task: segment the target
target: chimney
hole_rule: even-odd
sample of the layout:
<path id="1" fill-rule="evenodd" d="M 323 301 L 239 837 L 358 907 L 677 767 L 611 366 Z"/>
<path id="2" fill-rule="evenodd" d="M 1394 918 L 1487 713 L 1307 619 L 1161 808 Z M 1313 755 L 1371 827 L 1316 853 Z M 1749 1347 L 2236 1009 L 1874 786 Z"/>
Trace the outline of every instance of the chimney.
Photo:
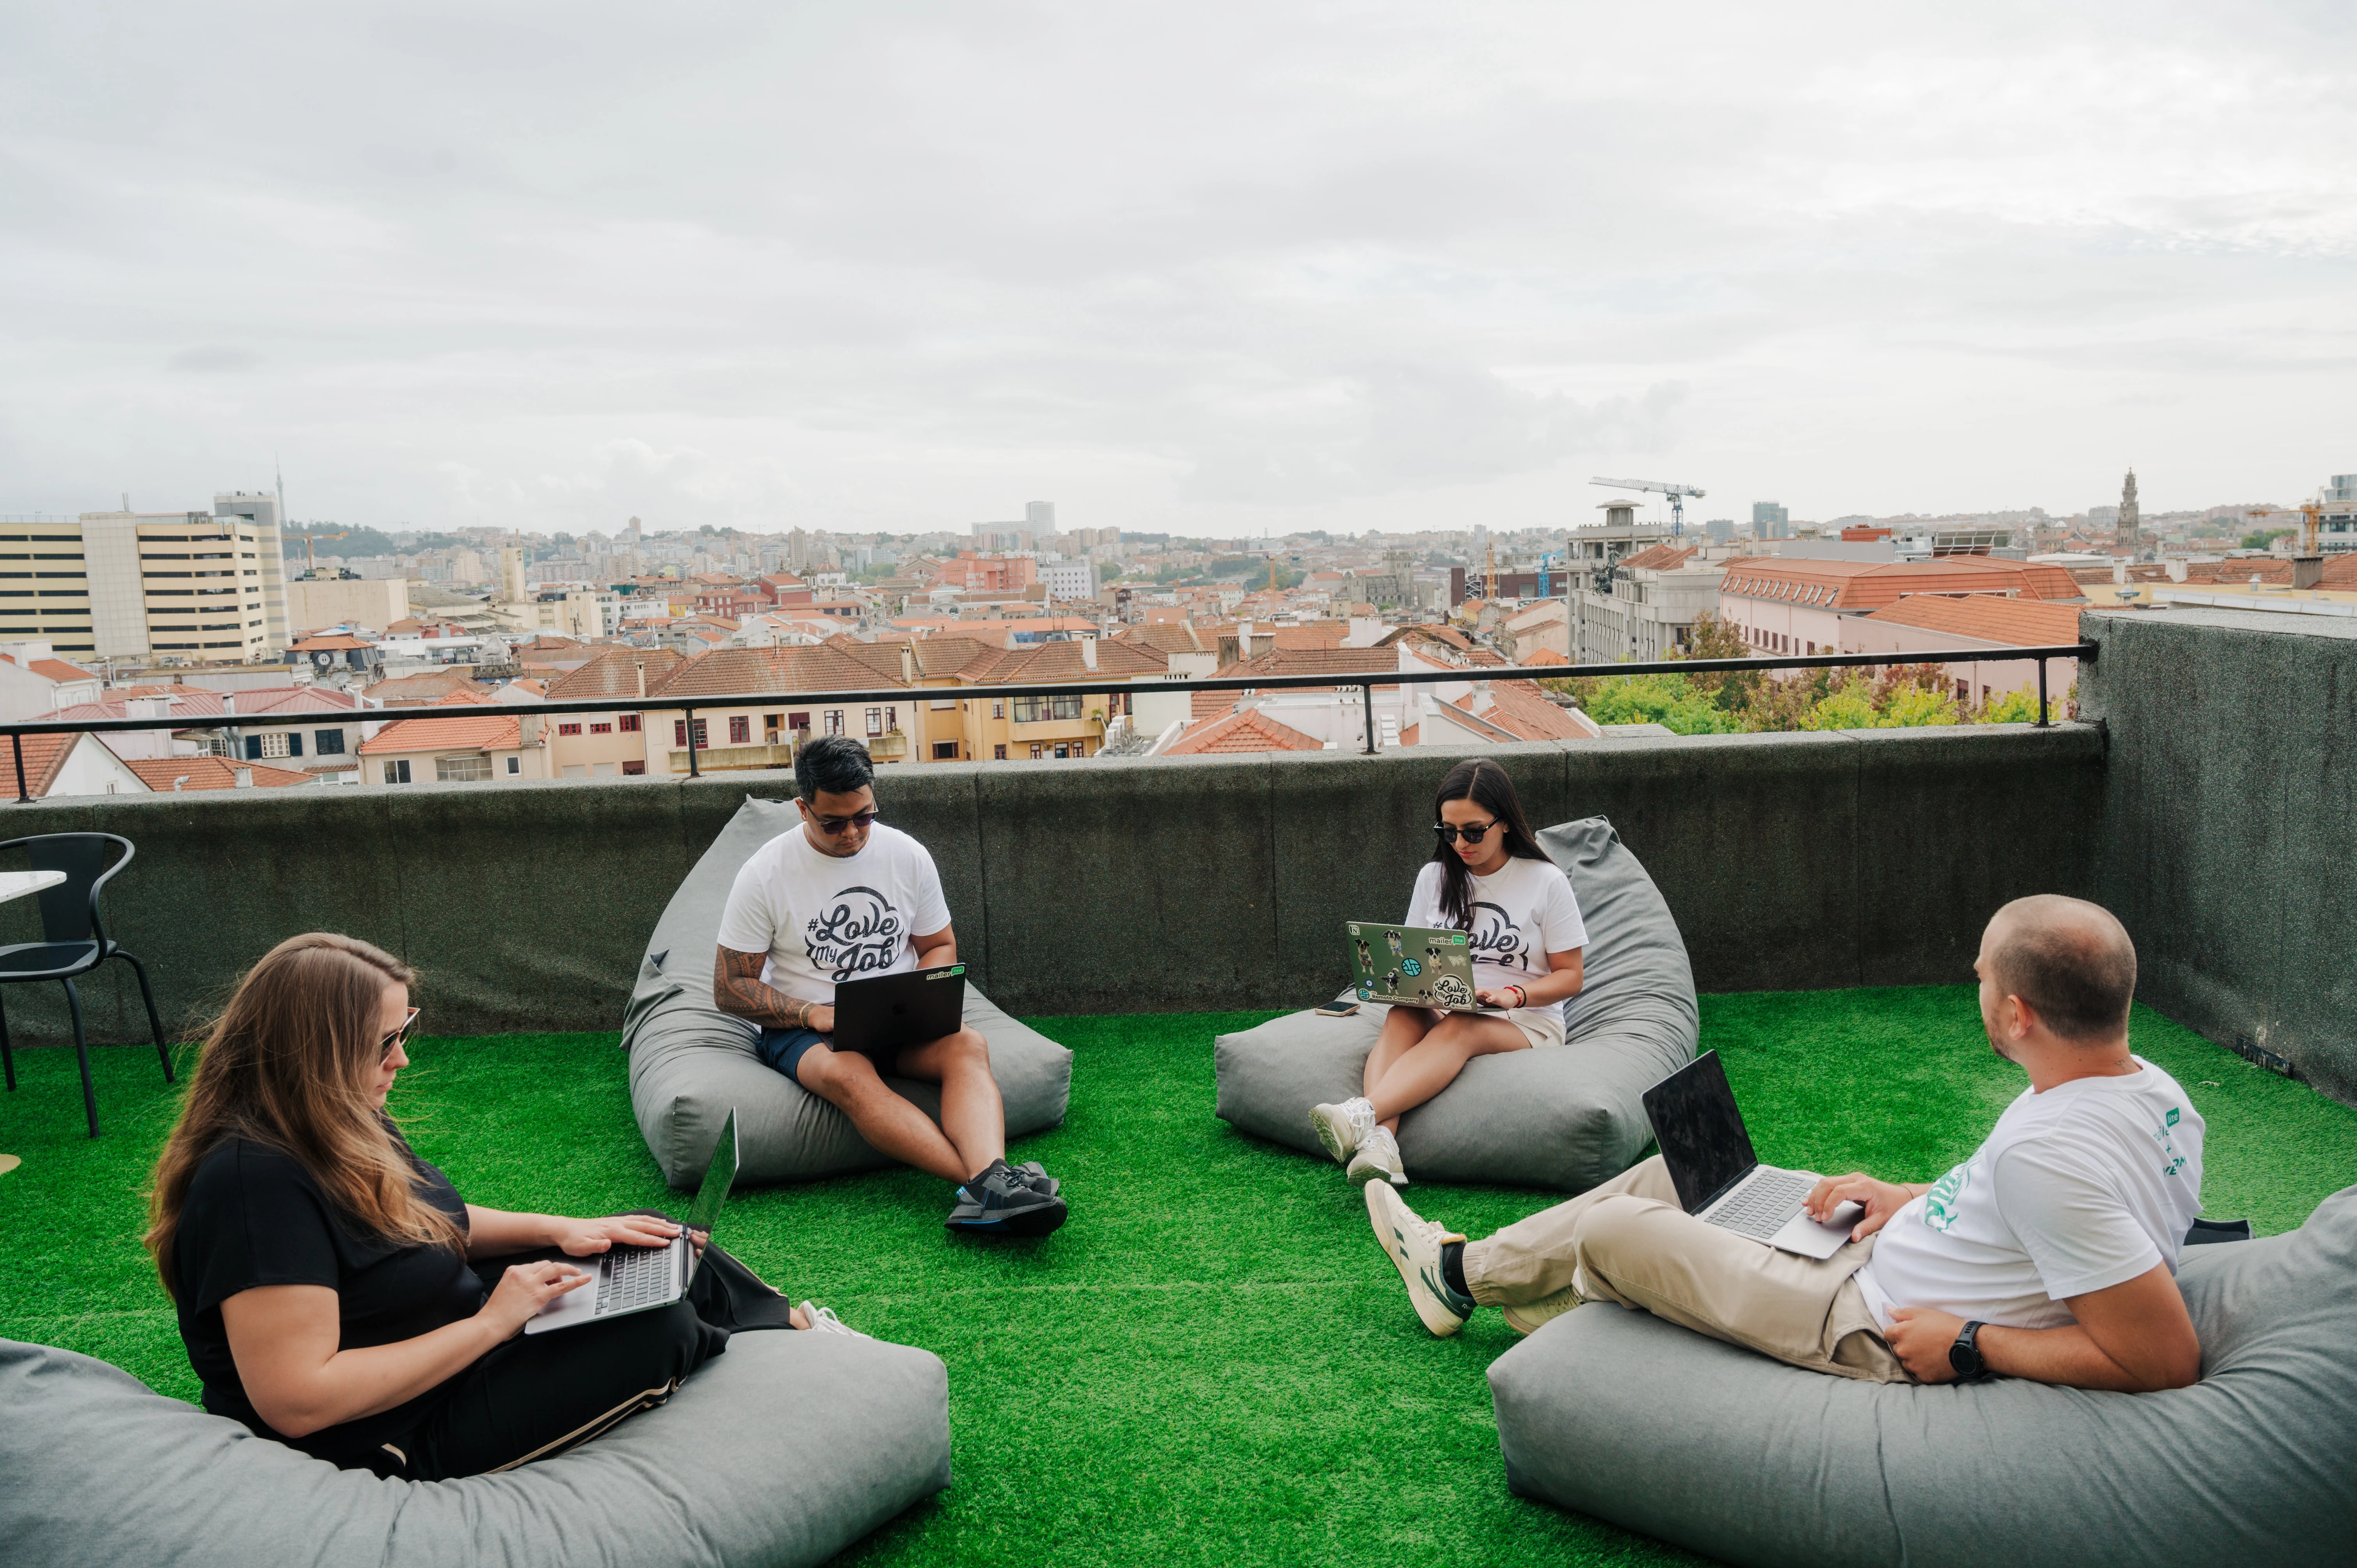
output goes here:
<path id="1" fill-rule="evenodd" d="M 239 767 L 234 769 L 234 785 L 239 788 L 252 787 L 253 783 L 253 772 L 250 767 Z"/>
<path id="2" fill-rule="evenodd" d="M 1080 639 L 1082 663 L 1086 671 L 1093 672 L 1098 669 L 1097 640 L 1093 635 L 1084 635 Z"/>
<path id="3" fill-rule="evenodd" d="M 2319 587 L 2324 558 L 2318 554 L 2295 556 L 2292 560 L 2291 587 L 2296 590 L 2314 589 Z"/>
<path id="4" fill-rule="evenodd" d="M 224 716 L 232 715 L 236 713 L 235 704 L 235 693 L 231 692 L 223 693 L 221 712 Z"/>
<path id="5" fill-rule="evenodd" d="M 916 678 L 916 670 L 913 653 L 913 643 L 903 643 L 900 651 L 900 659 L 903 680 L 912 684 Z"/>

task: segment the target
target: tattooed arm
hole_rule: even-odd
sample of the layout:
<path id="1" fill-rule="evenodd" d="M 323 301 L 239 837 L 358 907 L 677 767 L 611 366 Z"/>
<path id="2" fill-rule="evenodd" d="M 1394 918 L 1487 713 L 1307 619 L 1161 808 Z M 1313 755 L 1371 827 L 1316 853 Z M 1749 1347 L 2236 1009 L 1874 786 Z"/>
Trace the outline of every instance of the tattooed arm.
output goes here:
<path id="1" fill-rule="evenodd" d="M 720 1010 L 766 1026 L 780 1027 L 807 1026 L 823 1033 L 832 1031 L 834 1010 L 829 1005 L 803 1003 L 764 983 L 759 977 L 768 954 L 743 952 L 719 946 L 714 979 L 715 1002 Z"/>

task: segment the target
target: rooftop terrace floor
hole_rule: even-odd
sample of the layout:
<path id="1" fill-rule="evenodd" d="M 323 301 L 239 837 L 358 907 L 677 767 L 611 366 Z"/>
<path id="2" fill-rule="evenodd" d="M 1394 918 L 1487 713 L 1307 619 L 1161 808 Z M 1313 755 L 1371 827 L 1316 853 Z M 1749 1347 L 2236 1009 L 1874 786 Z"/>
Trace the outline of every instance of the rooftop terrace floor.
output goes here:
<path id="1" fill-rule="evenodd" d="M 904 1171 L 742 1193 L 724 1222 L 723 1240 L 773 1283 L 834 1306 L 857 1328 L 936 1351 L 949 1366 L 957 1484 L 846 1553 L 850 1563 L 1644 1563 L 1691 1560 L 1681 1551 L 1508 1493 L 1483 1371 L 1514 1337 L 1493 1312 L 1448 1342 L 1426 1337 L 1369 1233 L 1359 1196 L 1333 1166 L 1235 1134 L 1212 1115 L 1211 1036 L 1267 1015 L 1195 1014 L 1032 1020 L 1077 1052 L 1069 1123 L 1019 1146 L 1064 1179 L 1073 1217 L 1053 1238 L 993 1244 L 948 1238 L 942 1184 Z M 138 1246 L 145 1178 L 176 1102 L 144 1048 L 94 1050 L 105 1139 L 86 1141 L 70 1051 L 20 1051 L 20 1091 L 0 1099 L 0 1148 L 26 1160 L 0 1181 L 0 1336 L 64 1346 L 111 1360 L 171 1396 L 197 1397 L 169 1307 Z M 1705 996 L 1703 1042 L 1722 1051 L 1764 1160 L 1931 1180 L 1971 1149 L 2022 1080 L 1986 1049 L 1968 987 Z M 675 1203 L 636 1133 L 614 1036 L 569 1035 L 422 1041 L 393 1101 L 415 1144 L 475 1202 L 581 1215 Z M 2323 1197 L 2357 1178 L 2357 1112 L 2264 1071 L 2140 1007 L 2136 1047 L 2182 1080 L 2207 1120 L 2206 1213 L 2255 1219 L 2266 1234 L 2297 1227 Z M 1555 1200 L 1550 1194 L 1417 1184 L 1406 1195 L 1419 1211 L 1477 1236 Z M 551 1158 L 548 1130 L 601 1131 Z"/>

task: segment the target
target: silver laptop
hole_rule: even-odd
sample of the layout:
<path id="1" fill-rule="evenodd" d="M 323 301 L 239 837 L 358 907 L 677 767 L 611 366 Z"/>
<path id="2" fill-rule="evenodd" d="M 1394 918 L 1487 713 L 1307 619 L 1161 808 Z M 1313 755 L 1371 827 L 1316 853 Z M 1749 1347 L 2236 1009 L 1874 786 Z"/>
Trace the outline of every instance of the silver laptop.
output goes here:
<path id="1" fill-rule="evenodd" d="M 1829 1222 L 1813 1221 L 1802 1208 L 1805 1197 L 1819 1176 L 1760 1164 L 1717 1053 L 1708 1052 L 1647 1090 L 1641 1099 L 1683 1209 L 1705 1221 L 1775 1248 L 1815 1259 L 1829 1258 L 1844 1245 L 1864 1208 L 1854 1202 L 1840 1206 Z"/>
<path id="2" fill-rule="evenodd" d="M 1447 1011 L 1498 1012 L 1477 1001 L 1469 935 L 1461 930 L 1429 929 L 1385 923 L 1350 921 L 1344 923 L 1352 962 L 1354 993 L 1361 1002 L 1419 1006 Z"/>
<path id="3" fill-rule="evenodd" d="M 684 1296 L 738 1170 L 737 1113 L 731 1108 L 683 1232 L 663 1247 L 615 1246 L 595 1260 L 571 1260 L 594 1273 L 593 1281 L 553 1299 L 523 1326 L 526 1334 L 542 1333 L 666 1305 Z"/>

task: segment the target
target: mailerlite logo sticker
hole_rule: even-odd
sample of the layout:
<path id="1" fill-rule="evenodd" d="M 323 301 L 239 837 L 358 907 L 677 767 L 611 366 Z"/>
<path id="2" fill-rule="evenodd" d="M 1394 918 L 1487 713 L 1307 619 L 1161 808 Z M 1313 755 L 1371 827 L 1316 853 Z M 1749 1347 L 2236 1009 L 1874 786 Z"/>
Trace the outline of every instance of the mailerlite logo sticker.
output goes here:
<path id="1" fill-rule="evenodd" d="M 898 957 L 906 936 L 905 920 L 880 892 L 864 886 L 843 889 L 830 905 L 805 923 L 805 938 L 812 964 L 839 982 L 888 969 Z"/>

